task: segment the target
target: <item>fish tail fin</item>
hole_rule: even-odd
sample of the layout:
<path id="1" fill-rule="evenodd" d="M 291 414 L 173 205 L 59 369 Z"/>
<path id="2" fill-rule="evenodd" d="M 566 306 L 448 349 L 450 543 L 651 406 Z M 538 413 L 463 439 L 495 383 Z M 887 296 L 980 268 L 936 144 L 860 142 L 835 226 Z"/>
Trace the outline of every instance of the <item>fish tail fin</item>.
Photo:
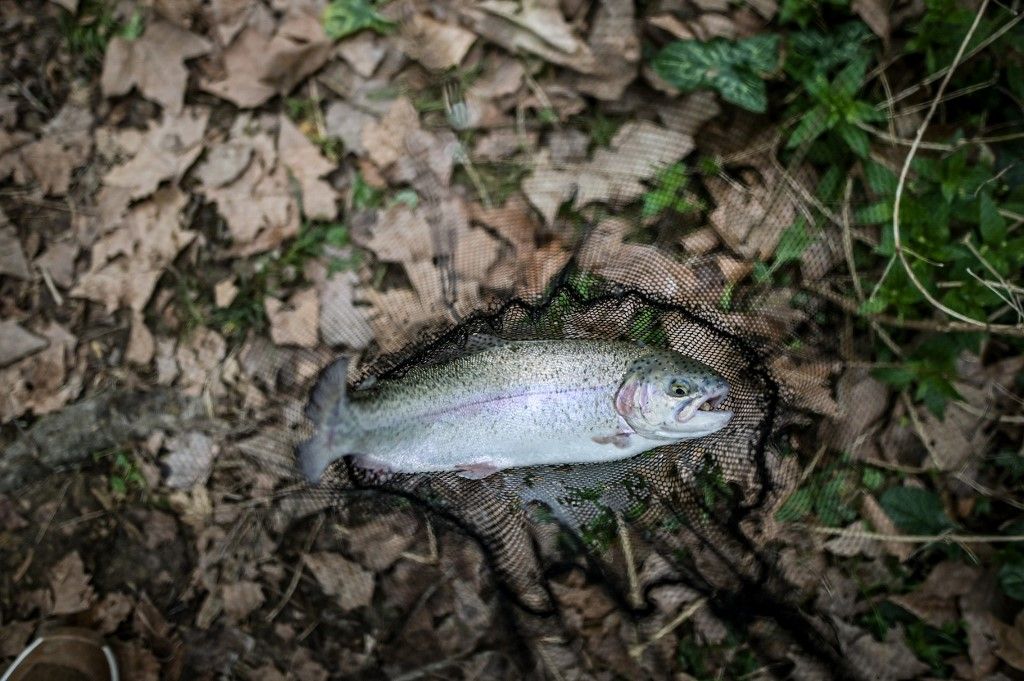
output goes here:
<path id="1" fill-rule="evenodd" d="M 297 458 L 300 471 L 311 482 L 317 482 L 331 463 L 346 454 L 346 437 L 338 438 L 339 430 L 343 433 L 350 428 L 349 402 L 346 389 L 349 358 L 343 357 L 330 364 L 322 373 L 314 387 L 304 411 L 305 416 L 312 422 L 315 430 L 311 437 L 297 446 Z"/>

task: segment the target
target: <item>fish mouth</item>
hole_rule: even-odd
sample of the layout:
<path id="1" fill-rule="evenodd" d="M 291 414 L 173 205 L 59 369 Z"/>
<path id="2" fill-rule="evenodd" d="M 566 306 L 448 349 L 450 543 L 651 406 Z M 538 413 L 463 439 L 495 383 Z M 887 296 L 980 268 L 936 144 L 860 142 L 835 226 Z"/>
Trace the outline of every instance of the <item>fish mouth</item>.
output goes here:
<path id="1" fill-rule="evenodd" d="M 688 438 L 702 437 L 713 433 L 719 430 L 729 423 L 733 415 L 733 411 L 720 408 L 728 395 L 728 386 L 721 385 L 686 402 L 677 409 L 670 427 L 673 435 L 677 437 L 681 435 Z"/>

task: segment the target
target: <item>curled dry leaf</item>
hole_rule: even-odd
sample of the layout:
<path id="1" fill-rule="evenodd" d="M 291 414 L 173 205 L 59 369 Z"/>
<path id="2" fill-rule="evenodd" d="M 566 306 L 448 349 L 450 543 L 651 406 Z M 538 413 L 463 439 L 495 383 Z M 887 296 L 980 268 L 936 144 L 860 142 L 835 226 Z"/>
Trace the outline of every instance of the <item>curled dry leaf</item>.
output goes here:
<path id="1" fill-rule="evenodd" d="M 53 597 L 52 615 L 67 615 L 77 613 L 90 608 L 95 599 L 95 593 L 89 582 L 91 578 L 86 574 L 83 562 L 78 552 L 74 551 L 68 554 L 51 569 L 49 574 L 51 590 Z"/>
<path id="2" fill-rule="evenodd" d="M 101 87 L 104 95 L 108 97 L 126 94 L 136 85 L 144 97 L 157 102 L 170 114 L 178 114 L 182 108 L 188 76 L 184 61 L 207 53 L 211 46 L 207 40 L 161 19 L 155 19 L 148 22 L 142 35 L 133 41 L 117 35 L 113 37 L 107 47 L 101 79 Z"/>
<path id="3" fill-rule="evenodd" d="M 142 140 L 138 152 L 131 160 L 110 170 L 104 177 L 104 184 L 129 190 L 132 200 L 151 195 L 164 180 L 172 180 L 177 183 L 203 151 L 203 139 L 210 113 L 209 109 L 202 107 L 189 107 L 176 114 L 165 114 L 160 123 L 151 122 L 149 130 Z"/>
<path id="4" fill-rule="evenodd" d="M 120 307 L 127 307 L 135 311 L 141 311 L 148 301 L 165 267 L 172 262 L 179 252 L 192 241 L 196 234 L 181 228 L 181 212 L 188 200 L 186 196 L 176 188 L 166 188 L 156 192 L 151 199 L 143 202 L 131 209 L 123 223 L 93 245 L 90 268 L 71 291 L 71 295 L 92 300 L 104 305 L 107 312 L 111 313 Z"/>

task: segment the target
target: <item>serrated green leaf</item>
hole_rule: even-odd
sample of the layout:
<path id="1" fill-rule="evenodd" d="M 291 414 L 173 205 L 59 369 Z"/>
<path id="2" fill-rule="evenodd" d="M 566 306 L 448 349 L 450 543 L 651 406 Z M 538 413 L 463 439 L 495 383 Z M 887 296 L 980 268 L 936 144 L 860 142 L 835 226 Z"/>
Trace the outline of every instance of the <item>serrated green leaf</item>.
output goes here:
<path id="1" fill-rule="evenodd" d="M 941 502 L 936 494 L 929 490 L 912 487 L 895 487 L 886 491 L 878 501 L 887 514 L 900 529 L 910 534 L 925 535 L 937 535 L 955 528 L 954 524 L 946 514 Z"/>
<path id="2" fill-rule="evenodd" d="M 787 148 L 794 148 L 810 142 L 816 138 L 827 129 L 826 116 L 820 108 L 816 107 L 808 111 L 804 115 L 791 135 L 787 143 Z"/>
<path id="3" fill-rule="evenodd" d="M 841 123 L 836 126 L 836 131 L 851 150 L 861 158 L 867 158 L 870 153 L 870 141 L 866 132 L 848 123 Z"/>
<path id="4" fill-rule="evenodd" d="M 382 33 L 387 33 L 395 28 L 396 23 L 387 19 L 377 12 L 374 4 L 369 0 L 332 0 L 324 9 L 323 18 L 323 24 L 325 31 L 330 38 L 335 39 L 343 38 L 365 29 L 369 29 Z"/>

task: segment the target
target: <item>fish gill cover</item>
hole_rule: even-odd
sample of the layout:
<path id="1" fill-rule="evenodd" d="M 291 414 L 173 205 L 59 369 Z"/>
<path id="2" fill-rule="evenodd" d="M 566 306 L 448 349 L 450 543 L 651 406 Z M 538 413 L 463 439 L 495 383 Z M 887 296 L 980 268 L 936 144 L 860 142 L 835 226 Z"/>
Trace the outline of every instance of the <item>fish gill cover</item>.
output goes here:
<path id="1" fill-rule="evenodd" d="M 114 637 L 136 678 L 553 678 L 1005 679 L 1024 670 L 1020 396 L 1024 198 L 1020 114 L 1024 90 L 1018 10 L 989 4 L 843 2 L 431 2 L 336 0 L 246 6 L 86 2 L 10 9 L 22 42 L 36 22 L 84 60 L 45 126 L 31 100 L 0 98 L 0 180 L 36 192 L 0 196 L 5 301 L 0 369 L 10 389 L 0 400 L 6 446 L 0 458 L 0 518 L 4 519 L 0 642 L 24 640 L 39 620 L 68 616 Z M 409 378 L 495 347 L 541 340 L 618 342 L 692 358 L 727 383 L 728 424 L 712 433 L 605 462 L 413 472 L 344 454 L 345 409 Z M 63 196 L 85 208 L 41 238 L 31 233 Z M 614 431 L 598 443 L 612 452 L 636 434 Z M 11 72 L 34 81 L 26 50 Z M 493 439 L 469 440 L 484 462 Z M 523 450 L 547 436 L 541 420 Z M 418 405 L 443 396 L 410 394 Z"/>

